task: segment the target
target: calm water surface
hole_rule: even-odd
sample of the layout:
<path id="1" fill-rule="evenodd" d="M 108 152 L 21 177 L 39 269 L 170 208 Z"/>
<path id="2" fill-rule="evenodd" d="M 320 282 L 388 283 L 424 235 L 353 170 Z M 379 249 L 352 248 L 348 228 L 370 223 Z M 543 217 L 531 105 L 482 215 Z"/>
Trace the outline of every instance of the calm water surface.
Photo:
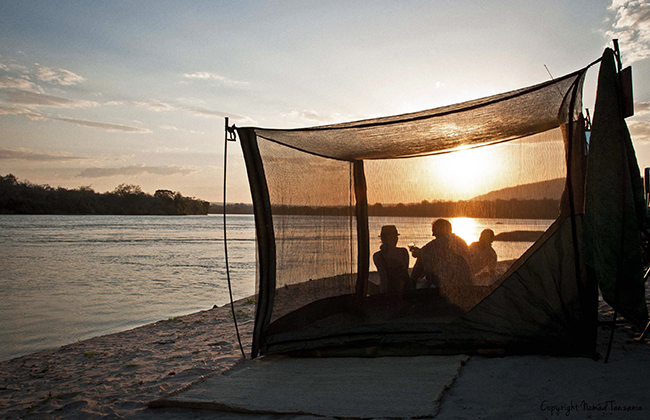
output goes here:
<path id="1" fill-rule="evenodd" d="M 0 215 L 0 361 L 6 359 L 96 336 L 124 330 L 155 321 L 224 305 L 229 301 L 228 297 L 223 248 L 222 216 L 80 216 Z M 228 244 L 231 275 L 235 300 L 255 293 L 255 243 L 254 220 L 253 215 L 233 215 L 228 217 Z M 451 219 L 455 231 L 469 243 L 478 239 L 481 230 L 490 227 L 497 233 L 514 230 L 546 230 L 551 220 Z M 401 233 L 400 240 L 401 247 L 412 241 L 420 246 L 431 240 L 431 218 L 375 218 L 370 220 L 371 252 L 379 248 L 379 232 L 382 224 L 396 224 Z M 518 258 L 532 243 L 494 243 L 499 259 Z M 309 217 L 291 216 L 292 228 L 315 231 L 314 219 Z M 327 264 L 327 256 L 319 255 L 323 264 Z M 304 256 L 296 255 L 297 263 Z"/>
<path id="2" fill-rule="evenodd" d="M 222 239 L 222 216 L 80 216 L 0 215 L 0 360 L 100 335 L 124 330 L 155 321 L 220 306 L 228 302 L 228 298 Z M 228 217 L 229 260 L 235 298 L 248 296 L 254 293 L 255 277 L 255 258 L 254 221 L 251 215 Z"/>

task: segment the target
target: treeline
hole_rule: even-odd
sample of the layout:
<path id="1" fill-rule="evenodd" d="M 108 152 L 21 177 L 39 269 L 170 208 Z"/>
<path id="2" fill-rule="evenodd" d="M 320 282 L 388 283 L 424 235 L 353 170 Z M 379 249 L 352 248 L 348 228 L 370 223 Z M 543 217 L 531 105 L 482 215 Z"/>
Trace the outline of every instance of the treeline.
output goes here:
<path id="1" fill-rule="evenodd" d="M 379 203 L 369 205 L 368 212 L 370 216 L 424 217 L 456 217 L 489 218 L 538 219 L 556 219 L 559 213 L 559 201 L 554 199 L 520 200 L 516 199 L 504 200 L 496 200 L 442 201 L 429 202 L 425 200 L 419 203 L 415 203 L 391 205 L 383 205 Z"/>
<path id="2" fill-rule="evenodd" d="M 368 206 L 369 216 L 415 217 L 458 217 L 491 218 L 542 219 L 555 219 L 559 213 L 559 201 L 551 199 L 529 200 L 512 200 L 481 200 L 459 201 L 424 201 L 416 203 L 390 205 L 374 204 Z M 271 208 L 274 215 L 319 215 L 346 216 L 354 213 L 354 208 L 339 206 L 298 206 L 276 205 Z M 251 214 L 253 210 L 251 204 L 227 204 L 227 214 Z M 213 213 L 223 213 L 223 206 L 219 204 L 213 204 L 209 210 Z"/>
<path id="3" fill-rule="evenodd" d="M 252 204 L 240 203 L 228 203 L 226 206 L 226 210 L 227 214 L 253 214 L 254 212 Z M 210 203 L 209 213 L 214 214 L 223 214 L 223 203 Z"/>
<path id="4" fill-rule="evenodd" d="M 83 186 L 75 189 L 55 188 L 48 185 L 38 185 L 23 181 L 18 181 L 14 175 L 10 174 L 5 176 L 0 176 L 0 213 L 23 214 L 87 214 L 110 215 L 188 215 L 207 214 L 210 206 L 209 202 L 191 197 L 184 197 L 180 193 L 169 190 L 157 190 L 154 195 L 144 193 L 138 185 L 121 184 L 112 191 L 104 193 L 97 193 L 91 187 Z"/>

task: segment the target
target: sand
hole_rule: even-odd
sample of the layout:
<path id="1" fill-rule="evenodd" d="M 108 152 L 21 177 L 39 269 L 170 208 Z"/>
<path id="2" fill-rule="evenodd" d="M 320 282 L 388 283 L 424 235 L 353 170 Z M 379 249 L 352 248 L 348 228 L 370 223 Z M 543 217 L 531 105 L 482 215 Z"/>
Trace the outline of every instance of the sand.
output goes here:
<path id="1" fill-rule="evenodd" d="M 205 375 L 226 370 L 242 359 L 233 327 L 230 306 L 226 306 L 158 322 L 120 333 L 95 338 L 17 358 L 0 363 L 0 418 L 72 419 L 113 418 L 156 419 L 226 418 L 271 420 L 279 416 L 237 414 L 183 409 L 150 409 L 145 406 L 147 402 L 184 387 Z M 530 356 L 490 357 L 472 356 L 443 398 L 437 419 L 503 419 L 600 418 L 623 419 L 650 418 L 650 342 L 639 344 L 633 340 L 634 332 L 623 323 L 616 331 L 610 362 L 605 365 L 601 359 Z M 250 348 L 254 306 L 251 299 L 242 299 L 235 304 L 246 351 Z M 598 352 L 604 356 L 609 335 L 608 328 L 599 328 Z M 612 313 L 611 309 L 603 302 L 600 309 L 601 319 Z M 290 416 L 291 419 L 312 419 L 312 416 Z"/>
<path id="2" fill-rule="evenodd" d="M 236 363 L 241 357 L 233 325 L 230 307 L 227 306 L 161 321 L 123 332 L 89 339 L 55 349 L 0 362 L 0 418 L 98 418 L 104 416 L 130 418 L 159 418 L 160 416 L 145 408 L 145 403 L 166 393 L 184 387 L 203 375 L 226 369 Z M 243 299 L 236 305 L 244 346 L 250 345 L 255 304 Z M 182 413 L 177 418 L 193 418 Z"/>

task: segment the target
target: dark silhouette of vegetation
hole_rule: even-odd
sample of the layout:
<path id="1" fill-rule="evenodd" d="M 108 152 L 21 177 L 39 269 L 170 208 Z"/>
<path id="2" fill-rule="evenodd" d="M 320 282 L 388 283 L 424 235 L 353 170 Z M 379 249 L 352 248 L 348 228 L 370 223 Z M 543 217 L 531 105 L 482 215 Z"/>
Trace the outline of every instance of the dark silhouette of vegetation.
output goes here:
<path id="1" fill-rule="evenodd" d="M 133 215 L 174 215 L 207 214 L 210 206 L 209 202 L 191 197 L 184 197 L 178 192 L 167 190 L 157 190 L 153 196 L 143 192 L 138 185 L 120 184 L 112 192 L 98 193 L 88 186 L 79 187 L 75 189 L 55 188 L 45 185 L 36 185 L 26 181 L 18 181 L 14 175 L 0 176 L 0 213 L 31 214 L 90 214 Z"/>
<path id="2" fill-rule="evenodd" d="M 499 199 L 493 200 L 443 201 L 436 201 L 430 202 L 425 200 L 419 203 L 384 205 L 380 203 L 369 205 L 368 212 L 370 216 L 431 217 L 456 217 L 534 219 L 556 219 L 559 213 L 559 200 L 551 199 L 534 199 L 524 200 L 516 199 L 504 200 Z"/>
<path id="3" fill-rule="evenodd" d="M 368 206 L 369 216 L 414 217 L 457 217 L 490 218 L 539 219 L 555 219 L 559 213 L 559 200 L 552 199 L 522 200 L 517 199 L 503 200 L 496 200 L 440 201 L 387 205 L 377 203 Z M 271 208 L 274 215 L 304 215 L 343 216 L 354 215 L 354 208 L 339 206 L 298 206 L 276 205 Z M 253 208 L 251 204 L 227 204 L 227 214 L 253 214 Z M 223 204 L 211 204 L 210 213 L 223 214 Z"/>
<path id="4" fill-rule="evenodd" d="M 252 204 L 240 203 L 227 203 L 226 208 L 227 214 L 252 214 L 254 213 Z M 211 203 L 210 206 L 209 213 L 214 214 L 223 214 L 223 203 Z"/>

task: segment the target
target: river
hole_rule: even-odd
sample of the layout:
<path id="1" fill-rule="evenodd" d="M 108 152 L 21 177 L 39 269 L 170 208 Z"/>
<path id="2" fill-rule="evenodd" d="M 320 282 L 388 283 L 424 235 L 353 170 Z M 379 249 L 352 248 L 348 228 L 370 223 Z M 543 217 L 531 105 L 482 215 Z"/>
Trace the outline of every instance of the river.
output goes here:
<path id="1" fill-rule="evenodd" d="M 0 215 L 0 361 L 100 335 L 121 331 L 152 322 L 224 305 L 229 301 L 224 260 L 222 215 L 194 216 L 75 216 L 53 215 Z M 235 299 L 253 295 L 255 290 L 255 229 L 253 215 L 228 215 L 228 246 L 231 277 Z M 469 243 L 477 239 L 482 229 L 489 227 L 497 233 L 514 230 L 546 230 L 552 220 L 451 219 L 455 231 Z M 430 219 L 416 218 L 374 218 L 370 218 L 371 250 L 379 249 L 378 234 L 382 224 L 396 224 L 401 232 L 401 246 L 413 242 L 420 246 L 430 240 Z M 494 243 L 500 259 L 517 258 L 531 243 Z M 309 229 L 312 224 L 307 217 L 291 216 L 301 229 Z"/>

